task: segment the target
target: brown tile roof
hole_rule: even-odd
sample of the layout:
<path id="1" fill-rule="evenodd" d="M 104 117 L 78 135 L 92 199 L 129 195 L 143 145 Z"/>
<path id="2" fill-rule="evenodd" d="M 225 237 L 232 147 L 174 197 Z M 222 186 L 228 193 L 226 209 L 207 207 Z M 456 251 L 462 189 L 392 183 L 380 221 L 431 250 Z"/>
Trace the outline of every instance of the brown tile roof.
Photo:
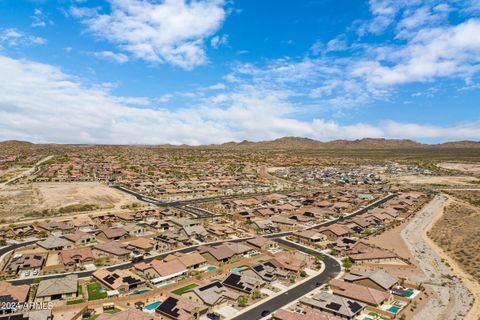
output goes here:
<path id="1" fill-rule="evenodd" d="M 30 289 L 30 285 L 21 285 L 15 286 L 5 281 L 1 281 L 0 284 L 0 296 L 10 296 L 16 300 L 20 303 L 24 303 L 28 298 L 28 294 Z"/>
<path id="2" fill-rule="evenodd" d="M 127 232 L 125 229 L 121 228 L 104 228 L 100 230 L 106 237 L 110 239 L 115 238 L 121 237 L 127 234 Z"/>
<path id="3" fill-rule="evenodd" d="M 283 309 L 280 309 L 273 314 L 273 319 L 278 320 L 340 320 L 340 318 L 308 307 L 304 307 L 302 313 L 287 310 Z"/>
<path id="4" fill-rule="evenodd" d="M 364 302 L 373 306 L 377 306 L 379 305 L 389 298 L 390 294 L 389 293 L 353 283 L 351 283 L 336 279 L 332 279 L 329 284 L 332 289 L 334 294 L 359 301 Z"/>
<path id="5" fill-rule="evenodd" d="M 92 250 L 89 248 L 76 248 L 74 249 L 64 250 L 60 252 L 60 256 L 62 261 L 64 265 L 68 265 L 76 262 L 74 260 L 78 260 L 82 262 L 85 262 L 94 260 L 94 256 Z"/>
<path id="6" fill-rule="evenodd" d="M 87 236 L 88 236 L 88 233 L 83 232 L 79 230 L 76 231 L 76 232 L 68 234 L 66 234 L 63 236 L 64 238 L 73 242 L 75 242 L 81 239 L 82 237 Z"/>
<path id="7" fill-rule="evenodd" d="M 139 310 L 133 308 L 125 310 L 112 314 L 105 313 L 100 315 L 97 319 L 98 320 L 153 320 L 157 319 L 154 315 L 148 314 Z"/>
<path id="8" fill-rule="evenodd" d="M 93 247 L 96 249 L 102 251 L 119 256 L 128 255 L 131 251 L 126 249 L 127 245 L 125 244 L 114 241 L 110 241 L 112 242 L 98 244 Z"/>

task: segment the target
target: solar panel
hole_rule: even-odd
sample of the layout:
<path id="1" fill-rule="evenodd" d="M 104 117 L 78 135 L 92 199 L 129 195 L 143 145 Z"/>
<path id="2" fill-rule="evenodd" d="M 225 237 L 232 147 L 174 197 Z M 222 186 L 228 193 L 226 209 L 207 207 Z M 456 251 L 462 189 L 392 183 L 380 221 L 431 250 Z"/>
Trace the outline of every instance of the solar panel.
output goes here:
<path id="1" fill-rule="evenodd" d="M 156 309 L 158 312 L 162 312 L 172 316 L 172 317 L 176 319 L 179 315 L 177 306 L 178 300 L 172 297 L 168 297 L 164 302 L 159 305 Z"/>
<path id="2" fill-rule="evenodd" d="M 354 313 L 355 313 L 362 309 L 362 305 L 361 305 L 358 303 L 354 301 L 347 301 L 347 303 L 349 306 L 350 310 Z"/>
<path id="3" fill-rule="evenodd" d="M 138 279 L 136 279 L 130 276 L 126 276 L 128 277 L 125 277 L 121 280 L 124 280 L 122 281 L 128 283 L 129 285 L 132 284 L 139 282 Z"/>
<path id="4" fill-rule="evenodd" d="M 333 310 L 338 311 L 341 307 L 341 305 L 337 303 L 333 302 L 328 303 L 325 307 L 330 309 Z"/>
<path id="5" fill-rule="evenodd" d="M 211 288 L 215 287 L 220 288 L 224 286 L 219 282 L 217 281 L 212 283 L 211 283 L 207 285 L 200 287 L 198 290 L 202 292 Z"/>
<path id="6" fill-rule="evenodd" d="M 264 270 L 263 266 L 261 265 L 257 265 L 253 267 L 254 270 L 258 272 L 260 272 Z"/>

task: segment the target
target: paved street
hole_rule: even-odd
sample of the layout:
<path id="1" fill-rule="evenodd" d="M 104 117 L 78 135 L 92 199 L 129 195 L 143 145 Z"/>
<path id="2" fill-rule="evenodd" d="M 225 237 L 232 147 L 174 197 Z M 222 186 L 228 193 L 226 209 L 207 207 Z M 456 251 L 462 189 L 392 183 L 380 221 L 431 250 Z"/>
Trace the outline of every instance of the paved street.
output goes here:
<path id="1" fill-rule="evenodd" d="M 287 245 L 305 253 L 322 255 L 325 268 L 323 272 L 302 284 L 291 289 L 290 289 L 276 297 L 263 303 L 256 307 L 232 319 L 234 320 L 249 320 L 260 319 L 263 317 L 262 312 L 266 311 L 273 312 L 308 293 L 325 283 L 339 274 L 341 270 L 340 264 L 334 259 L 325 255 L 318 251 L 307 249 L 304 247 L 282 239 L 278 239 L 274 240 L 282 244 Z"/>

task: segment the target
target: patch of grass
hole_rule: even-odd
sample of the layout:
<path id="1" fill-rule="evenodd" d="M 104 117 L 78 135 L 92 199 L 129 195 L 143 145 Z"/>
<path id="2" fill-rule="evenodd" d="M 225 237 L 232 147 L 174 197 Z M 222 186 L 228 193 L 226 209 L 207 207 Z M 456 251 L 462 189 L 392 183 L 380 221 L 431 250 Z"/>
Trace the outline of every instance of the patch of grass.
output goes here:
<path id="1" fill-rule="evenodd" d="M 70 305 L 79 304 L 84 302 L 84 300 L 82 299 L 76 299 L 78 300 L 73 300 L 67 301 L 67 303 L 65 304 Z"/>
<path id="2" fill-rule="evenodd" d="M 194 283 L 181 288 L 177 289 L 171 292 L 178 295 L 181 295 L 185 293 L 198 286 L 198 285 Z"/>
<path id="3" fill-rule="evenodd" d="M 91 301 L 96 300 L 103 299 L 107 297 L 107 293 L 103 291 L 103 292 L 99 290 L 102 288 L 100 284 L 98 283 L 87 284 L 88 298 L 88 300 Z"/>

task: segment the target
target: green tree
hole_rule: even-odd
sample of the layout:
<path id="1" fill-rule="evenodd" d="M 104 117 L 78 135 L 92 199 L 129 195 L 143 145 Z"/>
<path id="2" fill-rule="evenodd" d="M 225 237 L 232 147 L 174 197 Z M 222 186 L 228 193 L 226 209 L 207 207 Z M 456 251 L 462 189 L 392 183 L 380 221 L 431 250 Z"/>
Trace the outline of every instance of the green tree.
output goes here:
<path id="1" fill-rule="evenodd" d="M 352 266 L 352 260 L 351 262 L 350 258 L 345 258 L 342 260 L 342 264 L 345 269 L 350 269 Z"/>
<path id="2" fill-rule="evenodd" d="M 244 296 L 240 296 L 238 299 L 238 305 L 241 307 L 245 307 L 247 305 L 248 301 L 248 297 Z"/>

